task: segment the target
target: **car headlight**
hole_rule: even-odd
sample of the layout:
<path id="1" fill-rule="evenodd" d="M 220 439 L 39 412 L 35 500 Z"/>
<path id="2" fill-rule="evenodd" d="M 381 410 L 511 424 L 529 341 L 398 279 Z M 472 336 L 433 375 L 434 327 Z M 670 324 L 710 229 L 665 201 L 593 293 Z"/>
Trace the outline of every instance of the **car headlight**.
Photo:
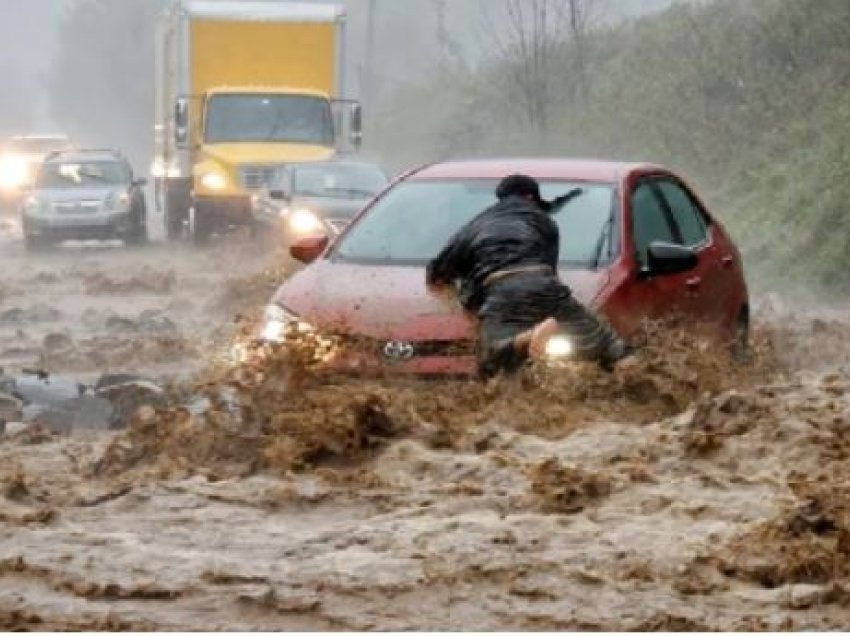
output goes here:
<path id="1" fill-rule="evenodd" d="M 261 339 L 266 342 L 282 342 L 289 331 L 293 331 L 297 333 L 312 333 L 313 327 L 299 318 L 299 317 L 276 304 L 268 305 L 265 311 Z"/>
<path id="2" fill-rule="evenodd" d="M 324 231 L 324 225 L 321 219 L 313 212 L 307 209 L 296 209 L 289 214 L 288 221 L 291 228 L 296 234 L 303 235 L 317 233 Z"/>
<path id="3" fill-rule="evenodd" d="M 201 183 L 203 187 L 209 190 L 224 190 L 227 186 L 227 179 L 223 174 L 216 172 L 211 172 L 204 175 L 201 179 Z"/>
<path id="4" fill-rule="evenodd" d="M 571 356 L 574 352 L 574 344 L 566 335 L 554 335 L 546 342 L 545 349 L 545 357 L 551 360 L 562 360 Z"/>
<path id="5" fill-rule="evenodd" d="M 28 179 L 28 164 L 22 157 L 14 156 L 6 156 L 0 160 L 0 186 L 4 189 L 12 189 L 17 188 L 25 184 Z"/>

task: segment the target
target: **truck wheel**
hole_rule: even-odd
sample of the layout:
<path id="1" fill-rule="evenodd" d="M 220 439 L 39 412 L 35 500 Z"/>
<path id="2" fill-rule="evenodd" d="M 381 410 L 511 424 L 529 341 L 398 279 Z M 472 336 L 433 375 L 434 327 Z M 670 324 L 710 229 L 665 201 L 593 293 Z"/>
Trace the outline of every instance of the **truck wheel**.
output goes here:
<path id="1" fill-rule="evenodd" d="M 198 210 L 197 205 L 190 209 L 188 217 L 189 233 L 192 242 L 197 246 L 204 245 L 208 243 L 213 232 L 213 225 L 210 215 Z"/>
<path id="2" fill-rule="evenodd" d="M 182 240 L 185 236 L 187 222 L 189 218 L 190 198 L 189 193 L 190 181 L 177 180 L 176 182 L 165 182 L 164 203 L 164 223 L 167 240 L 174 241 Z"/>
<path id="3" fill-rule="evenodd" d="M 182 239 L 184 235 L 185 225 L 187 218 L 187 213 L 167 208 L 165 212 L 165 227 L 167 239 L 171 241 L 177 241 Z"/>

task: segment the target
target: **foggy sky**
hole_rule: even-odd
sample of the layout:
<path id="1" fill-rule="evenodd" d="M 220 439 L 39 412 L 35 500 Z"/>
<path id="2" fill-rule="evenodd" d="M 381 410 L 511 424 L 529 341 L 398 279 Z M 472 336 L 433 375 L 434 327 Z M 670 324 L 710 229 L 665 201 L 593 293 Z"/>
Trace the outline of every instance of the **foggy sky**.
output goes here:
<path id="1" fill-rule="evenodd" d="M 55 36 L 65 7 L 78 0 L 0 0 L 0 69 L 7 87 L 0 105 L 0 134 L 19 132 L 50 132 L 56 125 L 50 120 L 44 78 L 53 57 Z M 437 27 L 432 2 L 425 0 L 378 0 L 378 22 L 376 32 L 375 74 L 382 90 L 390 90 L 394 82 L 415 79 L 417 73 L 433 65 L 437 60 L 435 42 Z M 498 0 L 447 0 L 447 25 L 451 36 L 458 44 L 464 56 L 474 62 L 484 45 L 482 41 L 483 21 L 481 17 L 482 6 L 495 6 Z M 351 65 L 349 87 L 359 93 L 365 40 L 366 10 L 369 0 L 343 0 L 349 9 Z M 603 0 L 608 4 L 607 17 L 612 20 L 662 8 L 675 0 Z"/>

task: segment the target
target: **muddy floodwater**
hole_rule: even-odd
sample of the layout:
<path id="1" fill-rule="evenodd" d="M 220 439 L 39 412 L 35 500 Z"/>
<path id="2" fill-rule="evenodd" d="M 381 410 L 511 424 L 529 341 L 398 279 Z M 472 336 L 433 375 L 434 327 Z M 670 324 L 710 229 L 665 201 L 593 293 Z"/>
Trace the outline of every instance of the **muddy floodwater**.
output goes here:
<path id="1" fill-rule="evenodd" d="M 139 410 L 124 431 L 57 434 L 38 426 L 11 426 L 0 440 L 0 629 L 313 630 L 413 629 L 800 630 L 844 628 L 850 623 L 850 378 L 847 371 L 849 325 L 842 310 L 802 316 L 775 298 L 759 302 L 752 361 L 733 366 L 707 344 L 653 332 L 636 368 L 613 375 L 577 368 L 489 385 L 393 379 L 344 381 L 317 377 L 284 355 L 234 365 L 222 360 L 236 329 L 235 315 L 257 316 L 276 278 L 292 267 L 245 241 L 198 251 L 159 244 L 129 251 L 109 246 L 73 246 L 32 257 L 15 240 L 0 244 L 0 365 L 8 371 L 41 369 L 86 380 L 107 371 L 140 373 L 174 382 L 173 405 Z M 207 400 L 204 412 L 184 406 L 190 394 Z"/>

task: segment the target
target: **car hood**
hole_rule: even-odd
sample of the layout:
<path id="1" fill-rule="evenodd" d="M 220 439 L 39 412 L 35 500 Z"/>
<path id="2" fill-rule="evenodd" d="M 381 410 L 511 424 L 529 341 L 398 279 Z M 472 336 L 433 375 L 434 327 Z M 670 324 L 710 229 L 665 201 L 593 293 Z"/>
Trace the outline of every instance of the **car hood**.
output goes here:
<path id="1" fill-rule="evenodd" d="M 362 209 L 367 205 L 370 199 L 344 199 L 324 197 L 293 197 L 291 208 L 306 208 L 328 219 L 339 219 L 350 220 Z"/>
<path id="2" fill-rule="evenodd" d="M 424 268 L 416 266 L 409 267 L 337 263 L 321 260 L 299 272 L 282 285 L 272 300 L 319 329 L 380 339 L 414 341 L 440 340 L 450 341 L 468 338 L 471 334 L 472 322 L 456 304 L 434 298 L 426 289 Z M 591 304 L 608 280 L 608 271 L 593 272 L 569 270 L 561 273 L 562 279 L 569 285 L 579 300 Z"/>
<path id="3" fill-rule="evenodd" d="M 126 191 L 126 188 L 112 186 L 108 187 L 88 187 L 44 189 L 38 190 L 35 193 L 39 199 L 50 202 L 55 202 L 59 203 L 64 202 L 87 201 L 104 201 L 110 193 L 120 193 Z"/>

